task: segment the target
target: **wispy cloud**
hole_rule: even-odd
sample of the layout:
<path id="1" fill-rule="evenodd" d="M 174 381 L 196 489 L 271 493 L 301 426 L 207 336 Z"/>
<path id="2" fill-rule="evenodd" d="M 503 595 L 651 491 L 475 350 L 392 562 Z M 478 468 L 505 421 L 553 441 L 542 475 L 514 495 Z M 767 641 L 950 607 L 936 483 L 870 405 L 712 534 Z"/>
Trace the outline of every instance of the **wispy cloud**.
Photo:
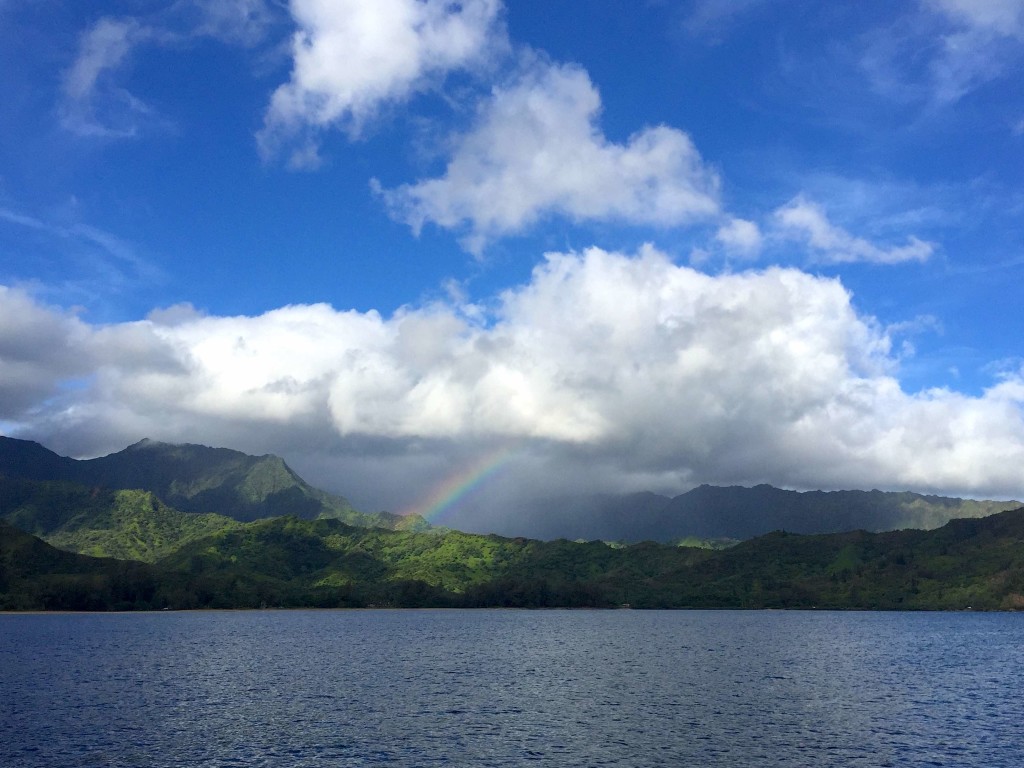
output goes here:
<path id="1" fill-rule="evenodd" d="M 32 229 L 41 230 L 50 228 L 40 220 L 34 217 L 6 208 L 0 208 L 0 220 Z"/>
<path id="2" fill-rule="evenodd" d="M 0 208 L 0 223 L 5 222 L 16 227 L 31 230 L 46 239 L 58 243 L 68 265 L 62 272 L 60 285 L 49 284 L 39 287 L 42 291 L 67 293 L 94 292 L 86 286 L 102 284 L 104 292 L 119 292 L 141 284 L 153 284 L 165 280 L 165 274 L 157 265 L 140 254 L 136 245 L 110 232 L 81 221 L 49 221 L 8 208 Z"/>
<path id="3" fill-rule="evenodd" d="M 69 130 L 84 136 L 124 138 L 136 135 L 140 120 L 151 114 L 151 108 L 118 84 L 114 75 L 127 61 L 134 47 L 151 36 L 151 30 L 130 19 L 102 18 L 80 38 L 78 54 L 73 64 L 64 74 L 62 89 L 64 98 L 61 107 L 62 124 Z"/>
<path id="4" fill-rule="evenodd" d="M 945 15 L 954 28 L 942 36 L 942 51 L 931 64 L 935 85 L 935 96 L 939 102 L 953 103 L 975 88 L 1004 74 L 1012 61 L 1020 58 L 1024 48 L 1024 3 L 1019 0 L 930 0 L 929 5 Z"/>
<path id="5" fill-rule="evenodd" d="M 64 128 L 83 137 L 118 139 L 137 137 L 144 128 L 168 123 L 154 109 L 125 85 L 130 65 L 138 50 L 147 46 L 179 46 L 201 38 L 213 38 L 229 44 L 252 46 L 263 40 L 273 15 L 266 0 L 179 0 L 158 11 L 135 17 L 101 17 L 81 33 L 76 58 L 63 73 L 58 111 Z"/>
<path id="6" fill-rule="evenodd" d="M 809 248 L 817 260 L 832 263 L 862 262 L 889 265 L 915 261 L 920 262 L 928 260 L 934 253 L 935 245 L 910 235 L 905 245 L 889 246 L 879 246 L 863 238 L 857 237 L 830 222 L 823 207 L 799 195 L 774 212 L 774 217 L 783 234 L 803 241 Z"/>
<path id="7" fill-rule="evenodd" d="M 1000 36 L 1013 37 L 1024 40 L 1024 3 L 1019 0 L 926 0 L 925 5 L 934 8 L 971 30 L 989 32 Z"/>
<path id="8" fill-rule="evenodd" d="M 682 27 L 689 35 L 714 44 L 743 16 L 747 16 L 760 7 L 768 4 L 772 0 L 695 0 L 682 19 Z"/>
<path id="9" fill-rule="evenodd" d="M 263 41 L 274 20 L 274 14 L 267 0 L 191 0 L 191 2 L 177 3 L 177 12 L 179 16 L 194 17 L 187 27 L 189 36 L 211 38 L 236 45 L 255 46 Z"/>
<path id="10" fill-rule="evenodd" d="M 1024 55 L 1024 4 L 1019 0 L 921 0 L 918 11 L 898 19 L 893 25 L 878 28 L 865 37 L 866 45 L 861 63 L 878 92 L 906 101 L 921 101 L 933 108 L 947 108 L 975 90 L 1010 73 Z"/>

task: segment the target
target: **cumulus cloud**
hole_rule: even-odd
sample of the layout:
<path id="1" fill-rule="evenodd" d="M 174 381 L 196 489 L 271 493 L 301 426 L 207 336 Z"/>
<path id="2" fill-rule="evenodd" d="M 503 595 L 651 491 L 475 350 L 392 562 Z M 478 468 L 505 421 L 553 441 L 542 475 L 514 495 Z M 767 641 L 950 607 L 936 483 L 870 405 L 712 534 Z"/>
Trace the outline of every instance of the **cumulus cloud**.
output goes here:
<path id="1" fill-rule="evenodd" d="M 499 23 L 501 0 L 466 0 L 458 4 L 441 0 L 291 0 L 291 12 L 299 28 L 292 40 L 293 69 L 290 81 L 277 89 L 273 94 L 259 138 L 261 148 L 268 157 L 301 134 L 298 162 L 310 164 L 316 139 L 304 131 L 340 125 L 355 133 L 385 104 L 401 102 L 453 70 L 471 68 L 505 45 Z"/>
<path id="2" fill-rule="evenodd" d="M 468 226 L 467 247 L 477 254 L 491 238 L 522 231 L 546 215 L 557 214 L 576 220 L 612 219 L 628 223 L 672 226 L 713 216 L 719 211 L 717 174 L 705 165 L 688 134 L 666 126 L 644 128 L 622 145 L 608 141 L 598 126 L 601 98 L 585 71 L 575 66 L 532 66 L 509 87 L 497 88 L 481 109 L 475 128 L 458 140 L 444 176 L 381 192 L 394 215 L 418 231 L 427 221 L 452 230 Z"/>
<path id="3" fill-rule="evenodd" d="M 580 487 L 611 491 L 649 487 L 679 491 L 694 483 L 771 483 L 792 487 L 888 487 L 952 493 L 1019 496 L 1024 447 L 1024 376 L 1005 371 L 992 387 L 977 397 L 940 388 L 912 394 L 901 389 L 889 334 L 879 323 L 858 314 L 841 282 L 783 268 L 711 276 L 675 263 L 648 246 L 634 257 L 597 250 L 548 255 L 528 283 L 500 294 L 489 316 L 471 321 L 456 303 L 404 309 L 389 317 L 316 305 L 287 306 L 255 317 L 214 317 L 181 306 L 143 321 L 98 327 L 36 303 L 18 291 L 0 292 L 0 362 L 3 366 L 3 417 L 22 434 L 82 454 L 117 448 L 144 436 L 306 456 L 310 466 L 335 466 L 330 479 L 313 478 L 345 493 L 371 476 L 381 482 L 358 497 L 373 508 L 416 498 L 441 473 L 487 446 L 515 446 L 508 476 L 533 487 Z"/>
<path id="4" fill-rule="evenodd" d="M 913 261 L 926 262 L 934 252 L 934 245 L 911 235 L 905 245 L 882 247 L 862 238 L 857 237 L 830 222 L 824 209 L 819 205 L 799 195 L 775 211 L 774 218 L 785 235 L 804 241 L 819 260 L 832 263 L 862 262 L 889 265 Z"/>
<path id="5" fill-rule="evenodd" d="M 763 243 L 763 238 L 760 230 L 756 223 L 738 218 L 733 218 L 720 226 L 715 235 L 715 239 L 729 252 L 747 256 L 757 255 L 761 250 Z"/>
<path id="6" fill-rule="evenodd" d="M 42 408 L 59 391 L 61 383 L 92 372 L 95 362 L 83 348 L 90 337 L 90 330 L 73 315 L 41 305 L 22 290 L 0 286 L 0 395 L 0 418 L 13 421 L 30 417 L 34 409 Z"/>

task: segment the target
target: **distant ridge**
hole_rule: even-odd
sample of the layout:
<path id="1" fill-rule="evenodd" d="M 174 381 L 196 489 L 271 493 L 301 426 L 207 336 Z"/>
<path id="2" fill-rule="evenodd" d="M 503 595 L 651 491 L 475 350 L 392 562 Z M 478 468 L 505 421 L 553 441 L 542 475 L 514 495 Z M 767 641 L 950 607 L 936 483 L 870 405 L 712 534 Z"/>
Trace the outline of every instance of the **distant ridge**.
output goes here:
<path id="1" fill-rule="evenodd" d="M 878 532 L 905 529 L 933 530 L 956 518 L 978 518 L 1021 507 L 1020 501 L 983 501 L 899 492 L 849 490 L 796 492 L 762 484 L 754 487 L 701 485 L 674 498 L 647 492 L 624 495 L 592 495 L 554 498 L 522 511 L 521 522 L 541 538 L 598 539 L 613 541 L 674 541 L 688 537 L 704 539 L 747 539 L 778 530 L 806 534 L 836 533 L 855 530 Z"/>
<path id="2" fill-rule="evenodd" d="M 552 540 L 556 538 L 629 542 L 649 541 L 674 542 L 691 538 L 744 540 L 778 530 L 807 534 L 937 528 L 956 518 L 980 518 L 1022 506 L 1020 501 L 980 501 L 904 492 L 847 490 L 798 492 L 761 484 L 753 487 L 701 485 L 675 498 L 648 492 L 619 495 L 578 495 L 534 501 L 506 513 L 502 534 Z M 191 444 L 171 444 L 145 439 L 107 456 L 82 461 L 60 456 L 35 442 L 0 436 L 0 477 L 37 481 L 64 481 L 99 489 L 148 491 L 169 507 L 188 513 L 216 513 L 243 522 L 286 514 L 304 519 L 335 518 L 354 526 L 422 530 L 431 527 L 422 517 L 359 513 L 342 497 L 311 487 L 277 455 L 252 456 L 235 450 Z"/>
<path id="3" fill-rule="evenodd" d="M 311 487 L 279 457 L 273 455 L 253 456 L 235 450 L 192 444 L 172 444 L 144 439 L 118 452 L 94 459 L 78 460 L 60 456 L 35 442 L 0 436 L 0 475 L 11 479 L 68 482 L 98 488 L 149 491 L 173 509 L 192 513 L 216 513 L 243 522 L 269 517 L 289 515 L 305 519 L 324 517 L 335 518 L 355 526 L 406 527 L 427 527 L 425 522 L 387 513 L 363 514 L 353 509 L 346 499 Z"/>

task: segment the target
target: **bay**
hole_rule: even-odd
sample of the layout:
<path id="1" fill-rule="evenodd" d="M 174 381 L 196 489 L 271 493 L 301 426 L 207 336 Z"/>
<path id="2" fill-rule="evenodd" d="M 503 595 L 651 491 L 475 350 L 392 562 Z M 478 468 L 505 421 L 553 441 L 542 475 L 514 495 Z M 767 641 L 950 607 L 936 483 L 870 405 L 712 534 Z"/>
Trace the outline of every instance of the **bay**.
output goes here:
<path id="1" fill-rule="evenodd" d="M 1024 766 L 1024 616 L 1018 614 L 674 611 L 371 610 L 0 615 L 0 765 L 14 768 L 48 766 L 509 766 L 532 765 L 601 766 Z"/>

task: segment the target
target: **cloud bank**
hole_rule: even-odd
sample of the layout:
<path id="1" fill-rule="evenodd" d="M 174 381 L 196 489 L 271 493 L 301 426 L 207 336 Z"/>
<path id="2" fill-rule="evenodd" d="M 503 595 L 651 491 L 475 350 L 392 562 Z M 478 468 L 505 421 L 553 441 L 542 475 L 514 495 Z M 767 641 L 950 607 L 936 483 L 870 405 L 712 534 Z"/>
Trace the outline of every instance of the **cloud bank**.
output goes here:
<path id="1" fill-rule="evenodd" d="M 601 250 L 548 254 L 528 283 L 500 294 L 489 309 L 445 303 L 401 310 L 390 317 L 313 305 L 288 306 L 254 317 L 210 317 L 179 306 L 134 323 L 95 327 L 11 288 L 0 292 L 0 363 L 5 371 L 1 418 L 11 431 L 81 455 L 116 449 L 143 436 L 303 454 L 321 471 L 314 479 L 343 492 L 373 477 L 382 506 L 413 501 L 456 464 L 484 446 L 515 445 L 518 458 L 509 475 L 553 488 L 682 490 L 696 483 L 771 483 L 799 488 L 880 487 L 990 496 L 1021 496 L 1019 468 L 1024 460 L 1024 377 L 1009 373 L 978 397 L 941 389 L 912 393 L 901 390 L 887 330 L 857 313 L 842 283 L 784 267 L 713 276 L 676 264 L 649 246 L 633 257 Z"/>

